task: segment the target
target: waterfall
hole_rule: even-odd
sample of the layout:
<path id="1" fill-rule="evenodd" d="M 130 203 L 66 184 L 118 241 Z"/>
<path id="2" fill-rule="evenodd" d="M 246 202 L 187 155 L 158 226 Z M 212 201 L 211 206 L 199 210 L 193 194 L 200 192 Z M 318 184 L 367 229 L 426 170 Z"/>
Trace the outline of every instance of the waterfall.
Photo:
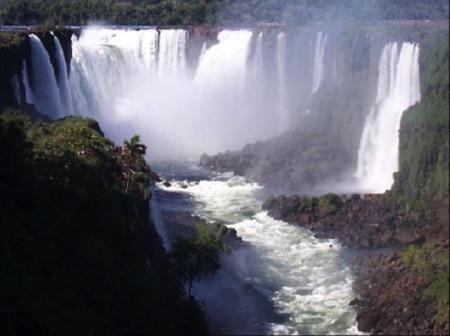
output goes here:
<path id="1" fill-rule="evenodd" d="M 289 112 L 287 98 L 288 97 L 287 92 L 286 55 L 286 37 L 284 32 L 280 32 L 277 36 L 277 59 L 278 85 L 278 109 L 280 124 L 281 131 L 287 130 L 289 125 Z"/>
<path id="2" fill-rule="evenodd" d="M 356 173 L 356 177 L 363 190 L 370 192 L 384 192 L 393 185 L 393 173 L 398 170 L 398 151 L 399 139 L 398 135 L 402 113 L 408 108 L 420 100 L 419 57 L 419 46 L 412 43 L 402 43 L 399 53 L 397 43 L 389 43 L 384 48 L 381 55 L 379 65 L 379 75 L 376 101 L 367 118 L 364 128 L 358 155 L 358 165 Z"/>
<path id="3" fill-rule="evenodd" d="M 20 91 L 19 86 L 19 82 L 18 75 L 16 74 L 11 77 L 11 85 L 13 89 L 15 101 L 19 104 L 21 104 Z"/>
<path id="4" fill-rule="evenodd" d="M 59 74 L 58 81 L 60 93 L 61 100 L 64 108 L 65 115 L 73 115 L 71 103 L 72 104 L 71 92 L 70 92 L 68 75 L 67 71 L 67 67 L 63 51 L 59 39 L 53 35 L 56 49 L 56 57 L 58 65 Z"/>
<path id="5" fill-rule="evenodd" d="M 315 93 L 319 88 L 322 81 L 324 77 L 324 60 L 325 48 L 327 43 L 328 35 L 321 32 L 318 32 L 315 48 L 314 60 L 313 71 L 313 76 L 312 81 L 313 79 L 312 93 Z"/>
<path id="6" fill-rule="evenodd" d="M 158 43 L 158 32 L 153 29 L 151 30 L 139 30 L 140 36 L 140 40 L 139 57 L 143 60 L 144 64 L 146 70 L 154 72 L 156 69 L 156 64 L 158 48 L 157 49 Z"/>
<path id="7" fill-rule="evenodd" d="M 56 78 L 47 52 L 38 37 L 30 35 L 32 50 L 31 60 L 32 68 L 24 64 L 22 74 L 17 78 L 22 78 L 26 102 L 35 105 L 38 110 L 54 117 L 70 115 L 91 116 L 98 119 L 106 133 L 116 142 L 120 142 L 131 133 L 140 134 L 142 141 L 153 144 L 149 158 L 197 154 L 239 149 L 248 143 L 269 139 L 287 130 L 296 123 L 325 120 L 332 114 L 334 120 L 343 123 L 330 126 L 329 134 L 337 140 L 334 145 L 343 147 L 354 156 L 358 153 L 358 168 L 355 174 L 361 185 L 367 185 L 373 176 L 376 186 L 396 169 L 396 159 L 389 159 L 393 164 L 384 172 L 382 155 L 396 156 L 397 149 L 392 153 L 378 143 L 384 142 L 387 124 L 397 125 L 401 114 L 410 104 L 406 98 L 402 98 L 405 66 L 409 58 L 418 59 L 418 45 L 392 43 L 384 47 L 378 65 L 361 57 L 365 71 L 379 72 L 377 94 L 371 110 L 365 100 L 375 95 L 363 91 L 357 100 L 340 101 L 334 109 L 333 102 L 324 105 L 319 87 L 326 81 L 330 90 L 353 90 L 354 70 L 351 62 L 343 61 L 349 57 L 358 57 L 360 50 L 348 49 L 352 45 L 350 39 L 337 39 L 334 33 L 306 28 L 293 33 L 260 31 L 256 35 L 250 30 L 221 30 L 215 44 L 190 37 L 188 31 L 181 29 L 158 29 L 152 28 L 130 29 L 88 28 L 83 30 L 80 37 L 72 36 L 72 55 L 70 75 L 67 79 L 65 59 L 58 38 L 54 38 L 57 64 L 60 75 Z M 420 97 L 418 65 L 411 68 L 411 97 Z M 191 47 L 201 51 L 197 62 L 187 62 Z M 346 96 L 347 92 L 335 92 L 329 98 Z M 364 126 L 363 119 L 367 118 L 361 140 L 359 130 Z M 389 115 L 388 111 L 396 109 L 401 113 Z M 396 148 L 398 139 L 393 139 L 389 142 Z M 388 188 L 391 182 L 386 181 L 381 188 Z M 360 94 L 354 89 L 352 96 Z M 29 79 L 35 79 L 30 87 Z M 365 116 L 356 118 L 357 113 Z"/>
<path id="8" fill-rule="evenodd" d="M 232 93 L 237 93 L 241 91 L 245 83 L 247 67 L 247 56 L 249 52 L 251 36 L 251 31 L 229 31 L 225 30 L 220 32 L 218 36 L 219 43 L 208 49 L 200 61 L 198 68 L 196 72 L 194 82 L 200 85 L 210 85 L 219 89 L 221 87 L 228 84 L 233 83 L 236 90 Z M 230 93 L 223 92 L 229 96 Z"/>
<path id="9" fill-rule="evenodd" d="M 117 35 L 121 31 L 107 30 L 91 30 L 89 29 L 84 31 L 79 40 L 73 37 L 71 69 L 71 75 L 69 80 L 71 89 L 71 93 L 74 103 L 74 114 L 88 116 L 98 116 L 108 110 L 111 102 L 119 90 L 125 77 L 131 70 L 131 65 L 126 63 L 125 51 L 127 50 L 126 46 L 121 48 L 116 45 L 120 43 L 128 43 L 134 39 L 124 39 Z"/>
<path id="10" fill-rule="evenodd" d="M 256 91 L 256 98 L 258 102 L 261 108 L 263 104 L 264 87 L 263 83 L 264 79 L 264 68 L 263 49 L 262 47 L 263 43 L 263 34 L 264 33 L 260 32 L 257 37 L 254 55 L 253 64 L 253 85 Z"/>
<path id="11" fill-rule="evenodd" d="M 179 79 L 180 77 L 184 76 L 186 65 L 186 51 L 187 31 L 180 29 L 169 30 L 163 29 L 160 33 L 158 68 L 158 73 L 159 77 L 164 79 L 173 78 Z"/>
<path id="12" fill-rule="evenodd" d="M 30 40 L 33 72 L 34 82 L 32 88 L 35 98 L 34 102 L 37 110 L 42 113 L 46 114 L 51 117 L 58 117 L 62 116 L 63 109 L 61 101 L 60 92 L 57 84 L 53 67 L 50 60 L 50 57 L 40 39 L 34 34 L 29 35 Z"/>
<path id="13" fill-rule="evenodd" d="M 27 104 L 34 104 L 35 102 L 35 98 L 30 86 L 28 72 L 26 61 L 24 59 L 23 63 L 23 67 L 22 74 L 23 82 L 25 90 L 25 100 Z"/>
<path id="14" fill-rule="evenodd" d="M 152 196 L 150 201 L 151 211 L 151 218 L 160 237 L 161 237 L 163 246 L 167 252 L 170 249 L 171 245 L 170 239 L 169 239 L 166 228 L 162 219 L 161 210 L 156 195 L 157 195 L 156 190 L 159 187 L 152 187 L 151 190 Z"/>

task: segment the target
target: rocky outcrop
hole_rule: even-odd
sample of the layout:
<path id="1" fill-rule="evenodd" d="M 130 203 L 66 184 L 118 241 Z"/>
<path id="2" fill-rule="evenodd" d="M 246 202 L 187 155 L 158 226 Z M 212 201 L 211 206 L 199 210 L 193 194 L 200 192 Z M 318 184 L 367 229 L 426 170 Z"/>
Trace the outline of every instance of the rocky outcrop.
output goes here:
<path id="1" fill-rule="evenodd" d="M 176 231 L 179 236 L 192 238 L 196 235 L 195 226 L 198 223 L 208 223 L 205 219 L 186 211 L 172 211 L 164 210 L 162 213 L 162 219 L 167 226 L 176 227 Z M 243 240 L 237 235 L 237 231 L 220 223 L 213 222 L 208 224 L 208 227 L 219 237 L 221 241 L 232 248 L 237 248 L 243 245 Z"/>
<path id="2" fill-rule="evenodd" d="M 446 269 L 442 269 L 442 264 L 439 258 L 443 256 L 448 258 L 449 242 L 448 238 L 440 243 L 432 244 L 425 248 L 411 248 L 401 252 L 396 252 L 390 255 L 375 255 L 366 259 L 364 263 L 364 270 L 354 284 L 354 288 L 359 297 L 349 303 L 358 306 L 357 322 L 359 330 L 374 334 L 395 335 L 448 335 L 448 308 L 439 307 L 440 295 L 448 301 L 448 260 Z M 435 290 L 439 285 L 440 277 L 443 277 L 445 287 L 445 277 L 447 284 L 447 294 Z M 414 254 L 414 262 L 409 261 L 412 251 L 422 251 Z M 427 264 L 421 264 L 424 260 Z"/>
<path id="3" fill-rule="evenodd" d="M 351 168 L 351 158 L 348 151 L 342 148 L 325 138 L 324 131 L 313 127 L 309 131 L 300 127 L 279 137 L 266 141 L 247 145 L 240 151 L 229 151 L 211 156 L 206 154 L 202 155 L 199 163 L 201 167 L 214 171 L 225 172 L 232 172 L 237 175 L 245 176 L 268 187 L 280 188 L 285 191 L 301 188 L 303 190 L 312 190 L 316 187 L 343 177 Z"/>
<path id="4" fill-rule="evenodd" d="M 67 67 L 67 72 L 70 73 L 70 64 L 72 57 L 72 48 L 71 39 L 73 34 L 78 35 L 80 31 L 66 28 L 54 28 L 52 32 L 50 27 L 47 29 L 33 29 L 25 31 L 5 32 L 0 32 L 0 107 L 16 106 L 19 105 L 26 107 L 25 100 L 25 89 L 23 83 L 23 65 L 25 60 L 28 70 L 29 81 L 32 86 L 35 81 L 33 77 L 30 43 L 27 35 L 34 34 L 40 38 L 49 55 L 57 79 L 60 75 L 56 57 L 56 48 L 54 42 L 53 34 L 59 39 L 64 55 Z M 19 101 L 15 101 L 18 94 Z M 13 76 L 17 76 L 16 80 Z"/>
<path id="5" fill-rule="evenodd" d="M 318 237 L 325 238 L 339 238 L 341 243 L 346 246 L 359 248 L 372 247 L 381 247 L 399 243 L 402 244 L 423 242 L 425 238 L 425 233 L 429 228 L 421 222 L 409 217 L 401 207 L 390 201 L 384 195 L 367 194 L 362 197 L 357 194 L 350 196 L 338 196 L 331 193 L 318 198 L 309 198 L 296 195 L 288 197 L 283 195 L 278 197 L 272 196 L 265 201 L 262 207 L 274 219 L 283 220 L 309 229 L 315 232 Z"/>

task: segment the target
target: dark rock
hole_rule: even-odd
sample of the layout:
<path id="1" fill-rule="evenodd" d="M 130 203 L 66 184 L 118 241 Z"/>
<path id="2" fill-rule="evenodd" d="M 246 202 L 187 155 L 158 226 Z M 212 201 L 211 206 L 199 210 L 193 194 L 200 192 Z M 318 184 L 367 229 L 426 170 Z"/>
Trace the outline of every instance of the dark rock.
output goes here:
<path id="1" fill-rule="evenodd" d="M 352 299 L 349 303 L 349 306 L 362 307 L 364 305 L 364 301 L 361 300 L 357 298 L 354 298 L 356 299 Z"/>
<path id="2" fill-rule="evenodd" d="M 166 181 L 163 183 L 164 186 L 168 188 L 172 186 L 170 182 Z"/>
<path id="3" fill-rule="evenodd" d="M 358 194 L 352 194 L 350 198 L 351 201 L 357 201 L 361 200 L 361 196 Z"/>
<path id="4" fill-rule="evenodd" d="M 356 319 L 358 323 L 358 330 L 362 331 L 369 332 L 375 328 L 378 322 L 381 318 L 381 316 L 378 310 L 367 308 L 369 309 L 364 309 L 357 315 Z"/>
<path id="5" fill-rule="evenodd" d="M 274 208 L 279 206 L 280 202 L 276 197 L 272 196 L 270 196 L 262 205 L 262 209 L 265 210 L 270 210 L 274 209 Z"/>

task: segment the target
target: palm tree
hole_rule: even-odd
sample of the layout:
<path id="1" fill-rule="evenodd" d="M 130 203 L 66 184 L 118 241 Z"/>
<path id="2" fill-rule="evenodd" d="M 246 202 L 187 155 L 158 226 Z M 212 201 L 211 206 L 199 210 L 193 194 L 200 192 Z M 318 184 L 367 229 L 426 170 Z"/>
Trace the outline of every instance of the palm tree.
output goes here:
<path id="1" fill-rule="evenodd" d="M 131 141 L 125 140 L 124 141 L 124 145 L 128 152 L 132 155 L 136 153 L 139 153 L 139 147 L 141 146 L 140 141 L 140 137 L 139 135 L 135 135 L 129 140 Z"/>
<path id="2" fill-rule="evenodd" d="M 126 150 L 126 157 L 128 160 L 128 175 L 126 187 L 126 192 L 128 192 L 130 184 L 132 172 L 132 167 L 135 162 L 139 158 L 140 154 L 140 149 L 144 145 L 140 144 L 140 137 L 139 135 L 135 135 L 128 141 L 129 140 L 124 140 L 124 146 Z"/>

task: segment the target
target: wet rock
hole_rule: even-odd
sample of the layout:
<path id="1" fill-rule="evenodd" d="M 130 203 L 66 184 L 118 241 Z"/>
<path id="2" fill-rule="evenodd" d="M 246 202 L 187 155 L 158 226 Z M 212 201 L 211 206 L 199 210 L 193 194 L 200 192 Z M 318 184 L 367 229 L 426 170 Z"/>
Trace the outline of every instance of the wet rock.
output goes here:
<path id="1" fill-rule="evenodd" d="M 345 246 L 361 248 L 387 246 L 392 244 L 419 243 L 424 241 L 424 236 L 418 233 L 424 224 L 406 216 L 400 206 L 385 200 L 382 195 L 374 194 L 368 194 L 362 198 L 357 193 L 348 198 L 342 199 L 340 196 L 329 194 L 319 198 L 302 198 L 297 195 L 288 196 L 270 196 L 262 205 L 262 210 L 268 210 L 268 214 L 275 219 L 282 220 L 319 232 L 327 237 L 337 237 Z"/>
<path id="2" fill-rule="evenodd" d="M 381 318 L 380 313 L 375 309 L 371 309 L 369 308 L 364 310 L 358 314 L 356 319 L 358 323 L 358 330 L 368 332 L 372 331 L 377 324 L 378 322 Z"/>
<path id="3" fill-rule="evenodd" d="M 362 307 L 364 304 L 365 303 L 361 300 L 357 298 L 352 299 L 349 303 L 349 306 L 358 307 Z"/>
<path id="4" fill-rule="evenodd" d="M 263 203 L 261 207 L 262 207 L 263 210 L 271 210 L 275 208 L 280 206 L 280 202 L 276 196 L 272 195 L 270 195 Z"/>
<path id="5" fill-rule="evenodd" d="M 168 188 L 172 186 L 172 184 L 170 182 L 166 181 L 163 183 L 164 186 Z"/>

